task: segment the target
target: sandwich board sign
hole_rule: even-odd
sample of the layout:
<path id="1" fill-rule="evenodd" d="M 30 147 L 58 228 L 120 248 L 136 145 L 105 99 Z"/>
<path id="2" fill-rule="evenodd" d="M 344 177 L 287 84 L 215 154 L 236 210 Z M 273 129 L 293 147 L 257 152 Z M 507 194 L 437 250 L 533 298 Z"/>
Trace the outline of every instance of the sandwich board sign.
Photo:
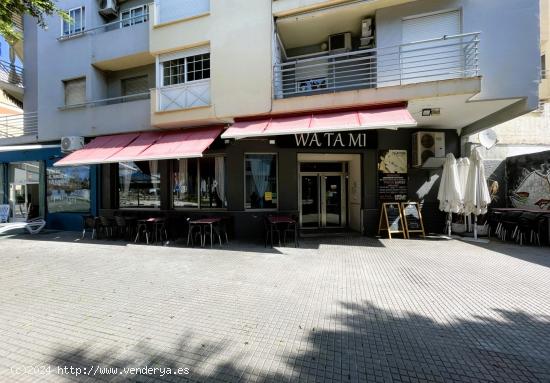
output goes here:
<path id="1" fill-rule="evenodd" d="M 387 231 L 388 236 L 391 240 L 393 234 L 398 234 L 403 235 L 403 238 L 406 238 L 406 233 L 404 228 L 403 217 L 400 204 L 397 202 L 389 202 L 387 203 L 383 203 L 380 215 L 378 235 L 383 231 Z"/>
<path id="2" fill-rule="evenodd" d="M 406 202 L 401 204 L 405 229 L 408 238 L 410 238 L 410 233 L 420 233 L 424 239 L 425 237 L 425 233 L 422 216 L 420 210 L 419 204 L 416 202 Z"/>

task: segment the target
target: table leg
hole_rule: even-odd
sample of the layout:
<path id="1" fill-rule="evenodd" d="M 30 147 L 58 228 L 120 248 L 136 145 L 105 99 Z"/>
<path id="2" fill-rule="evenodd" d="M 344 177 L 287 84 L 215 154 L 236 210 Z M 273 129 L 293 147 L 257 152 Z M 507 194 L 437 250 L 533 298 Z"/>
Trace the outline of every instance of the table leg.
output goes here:
<path id="1" fill-rule="evenodd" d="M 213 248 L 213 224 L 210 224 L 210 234 L 211 244 L 211 248 Z"/>

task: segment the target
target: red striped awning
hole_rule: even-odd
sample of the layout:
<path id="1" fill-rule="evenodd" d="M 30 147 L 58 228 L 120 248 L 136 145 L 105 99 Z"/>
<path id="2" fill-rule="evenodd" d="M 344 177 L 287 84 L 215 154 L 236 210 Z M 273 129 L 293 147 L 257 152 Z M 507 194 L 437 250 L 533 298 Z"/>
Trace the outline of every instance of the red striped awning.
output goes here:
<path id="1" fill-rule="evenodd" d="M 149 132 L 114 135 L 98 137 L 93 140 L 83 148 L 70 154 L 54 164 L 54 166 L 70 166 L 122 162 L 203 157 L 203 153 L 222 132 L 222 126 L 195 128 L 181 131 Z"/>
<path id="2" fill-rule="evenodd" d="M 375 129 L 395 129 L 405 127 L 414 127 L 418 125 L 405 106 L 388 108 L 366 109 L 328 113 L 316 113 L 299 116 L 266 118 L 257 120 L 236 122 L 220 136 L 225 139 L 231 138 L 238 139 L 242 138 L 296 134 L 362 130 Z"/>

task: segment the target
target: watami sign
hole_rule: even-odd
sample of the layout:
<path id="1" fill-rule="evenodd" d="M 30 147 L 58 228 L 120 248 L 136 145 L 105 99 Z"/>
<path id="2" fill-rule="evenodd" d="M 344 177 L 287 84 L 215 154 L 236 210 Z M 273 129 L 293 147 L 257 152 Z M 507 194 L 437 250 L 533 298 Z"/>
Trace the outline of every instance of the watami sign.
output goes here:
<path id="1" fill-rule="evenodd" d="M 369 139 L 370 134 L 363 132 L 347 132 L 343 133 L 339 132 L 328 132 L 326 133 L 316 133 L 294 134 L 295 143 L 296 147 L 307 148 L 319 148 L 323 147 L 338 148 L 369 148 L 372 144 Z"/>

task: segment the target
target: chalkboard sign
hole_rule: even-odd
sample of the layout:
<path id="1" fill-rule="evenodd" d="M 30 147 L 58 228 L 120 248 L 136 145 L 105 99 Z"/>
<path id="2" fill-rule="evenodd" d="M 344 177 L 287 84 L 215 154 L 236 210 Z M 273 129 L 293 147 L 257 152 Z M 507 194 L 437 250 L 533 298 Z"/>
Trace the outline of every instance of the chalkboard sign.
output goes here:
<path id="1" fill-rule="evenodd" d="M 410 233 L 421 233 L 424 238 L 425 236 L 425 232 L 422 217 L 420 210 L 419 204 L 416 202 L 407 202 L 405 203 L 401 203 L 407 237 L 410 238 Z"/>
<path id="2" fill-rule="evenodd" d="M 403 217 L 401 212 L 401 208 L 399 203 L 383 203 L 380 215 L 379 228 L 378 232 L 379 236 L 382 231 L 387 231 L 390 239 L 392 238 L 392 234 L 402 234 L 404 239 L 406 237 L 406 233 L 403 227 Z"/>

